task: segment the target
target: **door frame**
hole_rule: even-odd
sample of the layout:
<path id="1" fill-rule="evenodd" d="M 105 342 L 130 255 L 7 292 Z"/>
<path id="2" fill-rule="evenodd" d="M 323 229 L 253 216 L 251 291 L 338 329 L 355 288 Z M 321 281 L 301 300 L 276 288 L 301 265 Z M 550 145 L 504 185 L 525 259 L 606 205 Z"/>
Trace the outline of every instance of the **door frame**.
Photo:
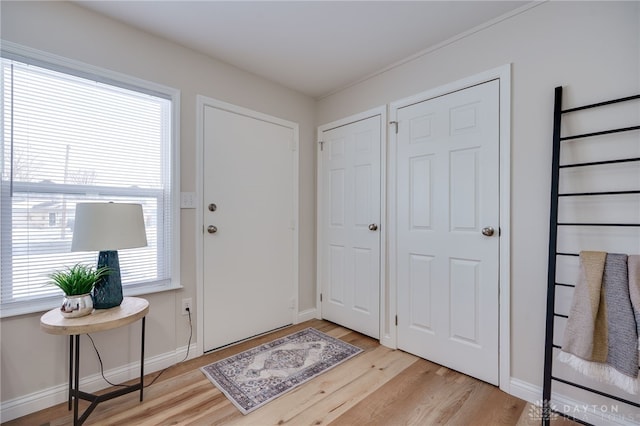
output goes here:
<path id="1" fill-rule="evenodd" d="M 392 102 L 389 105 L 390 124 L 396 120 L 398 109 L 494 80 L 499 80 L 499 225 L 499 346 L 498 350 L 499 366 L 499 388 L 510 394 L 510 222 L 511 144 L 511 63 L 502 66 Z M 390 326 L 391 321 L 397 314 L 397 235 L 395 226 L 388 229 L 388 251 L 391 255 L 388 259 L 389 288 L 386 293 L 389 298 L 384 304 L 389 307 L 389 338 L 380 342 L 392 348 L 397 348 L 397 328 Z M 397 224 L 396 184 L 397 158 L 395 148 L 397 144 L 396 128 L 393 124 L 389 127 L 388 182 L 388 220 L 390 224 Z"/>
<path id="2" fill-rule="evenodd" d="M 322 227 L 323 221 L 323 209 L 321 208 L 323 196 L 323 162 L 320 153 L 321 147 L 320 143 L 323 139 L 323 132 L 380 115 L 380 221 L 379 276 L 380 280 L 379 297 L 379 327 L 380 343 L 390 346 L 382 341 L 387 337 L 383 331 L 388 308 L 385 302 L 388 298 L 385 294 L 387 288 L 386 271 L 386 261 L 387 257 L 386 242 L 387 230 L 386 212 L 387 208 L 386 195 L 387 180 L 386 176 L 387 140 L 387 106 L 384 105 L 356 114 L 317 127 L 317 174 L 316 197 L 316 244 L 316 304 L 317 308 L 316 315 L 318 319 L 322 319 L 322 304 L 319 297 L 322 292 L 323 274 L 321 265 L 323 264 L 322 248 L 325 241 Z"/>
<path id="3" fill-rule="evenodd" d="M 219 100 L 201 95 L 196 95 L 197 106 L 196 111 L 196 163 L 195 167 L 196 181 L 195 233 L 196 259 L 196 356 L 202 355 L 204 351 L 204 248 L 204 239 L 205 231 L 203 199 L 204 179 L 204 107 L 211 107 L 219 109 L 293 129 L 293 143 L 290 149 L 295 152 L 293 164 L 293 210 L 292 215 L 295 219 L 293 225 L 293 273 L 291 296 L 295 301 L 295 305 L 292 310 L 292 324 L 298 323 L 299 286 L 299 127 L 298 123 L 293 122 Z"/>

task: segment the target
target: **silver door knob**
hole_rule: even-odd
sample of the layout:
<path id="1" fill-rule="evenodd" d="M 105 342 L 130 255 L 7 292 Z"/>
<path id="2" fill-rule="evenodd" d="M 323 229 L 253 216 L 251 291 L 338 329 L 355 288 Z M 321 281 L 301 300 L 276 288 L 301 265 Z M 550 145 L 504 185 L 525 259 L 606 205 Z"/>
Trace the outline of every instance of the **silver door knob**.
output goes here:
<path id="1" fill-rule="evenodd" d="M 481 231 L 484 236 L 493 236 L 494 232 L 494 228 L 490 227 L 483 227 Z"/>
<path id="2" fill-rule="evenodd" d="M 217 205 L 214 203 L 210 203 L 208 206 L 208 210 L 212 212 L 215 212 L 217 209 Z"/>
<path id="3" fill-rule="evenodd" d="M 371 223 L 368 227 L 368 229 L 371 231 L 376 231 L 378 228 L 377 224 L 372 223 L 372 225 Z"/>
<path id="4" fill-rule="evenodd" d="M 217 227 L 213 225 L 209 225 L 207 228 L 207 232 L 211 234 L 216 233 L 217 231 Z"/>

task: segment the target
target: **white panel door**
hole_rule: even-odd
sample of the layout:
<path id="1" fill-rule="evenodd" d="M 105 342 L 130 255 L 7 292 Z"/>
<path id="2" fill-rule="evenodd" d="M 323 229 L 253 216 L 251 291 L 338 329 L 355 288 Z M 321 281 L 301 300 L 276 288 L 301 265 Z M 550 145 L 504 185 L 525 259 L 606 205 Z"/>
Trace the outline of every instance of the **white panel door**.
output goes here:
<path id="1" fill-rule="evenodd" d="M 204 105 L 203 120 L 204 132 L 203 185 L 204 219 L 203 264 L 204 271 L 203 310 L 204 352 L 292 323 L 296 292 L 294 281 L 295 242 L 294 173 L 294 132 L 292 128 L 247 115 Z M 206 230 L 210 225 L 218 228 L 214 234 Z M 215 212 L 208 209 L 211 203 L 216 205 Z"/>
<path id="2" fill-rule="evenodd" d="M 323 149 L 320 153 L 322 157 L 322 187 L 320 232 L 322 233 L 321 264 L 322 317 L 326 319 L 375 338 L 379 337 L 380 251 L 381 185 L 380 181 L 381 141 L 381 116 L 373 117 L 325 131 L 322 135 Z"/>
<path id="3" fill-rule="evenodd" d="M 499 282 L 499 82 L 496 80 L 398 109 L 397 164 L 397 237 L 398 347 L 412 353 L 493 384 L 498 384 Z"/>

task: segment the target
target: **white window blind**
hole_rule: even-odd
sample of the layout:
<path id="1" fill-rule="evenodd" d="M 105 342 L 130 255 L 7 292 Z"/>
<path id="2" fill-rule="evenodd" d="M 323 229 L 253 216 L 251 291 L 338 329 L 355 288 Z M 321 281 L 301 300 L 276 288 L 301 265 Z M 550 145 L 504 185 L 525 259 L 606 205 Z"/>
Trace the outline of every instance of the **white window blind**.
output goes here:
<path id="1" fill-rule="evenodd" d="M 85 78 L 2 57 L 2 158 L 0 206 L 0 241 L 2 249 L 0 257 L 0 295 L 2 308 L 48 298 L 59 300 L 60 290 L 48 284 L 51 272 L 79 263 L 96 266 L 97 252 L 70 252 L 76 202 L 105 201 L 139 203 L 143 206 L 148 244 L 145 248 L 119 250 L 122 280 L 126 295 L 128 288 L 151 286 L 170 286 L 172 271 L 172 153 L 172 98 Z"/>

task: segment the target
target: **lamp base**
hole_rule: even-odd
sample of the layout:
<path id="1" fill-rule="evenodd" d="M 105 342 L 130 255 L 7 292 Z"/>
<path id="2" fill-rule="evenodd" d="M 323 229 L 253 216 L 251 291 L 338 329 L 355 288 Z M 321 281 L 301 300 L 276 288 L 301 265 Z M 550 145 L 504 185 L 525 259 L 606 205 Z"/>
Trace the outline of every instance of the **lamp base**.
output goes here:
<path id="1" fill-rule="evenodd" d="M 110 273 L 104 277 L 94 286 L 93 295 L 93 303 L 95 309 L 106 309 L 118 306 L 123 302 L 123 295 L 120 272 L 118 254 L 116 250 L 99 251 L 97 268 L 105 267 L 109 267 Z"/>

